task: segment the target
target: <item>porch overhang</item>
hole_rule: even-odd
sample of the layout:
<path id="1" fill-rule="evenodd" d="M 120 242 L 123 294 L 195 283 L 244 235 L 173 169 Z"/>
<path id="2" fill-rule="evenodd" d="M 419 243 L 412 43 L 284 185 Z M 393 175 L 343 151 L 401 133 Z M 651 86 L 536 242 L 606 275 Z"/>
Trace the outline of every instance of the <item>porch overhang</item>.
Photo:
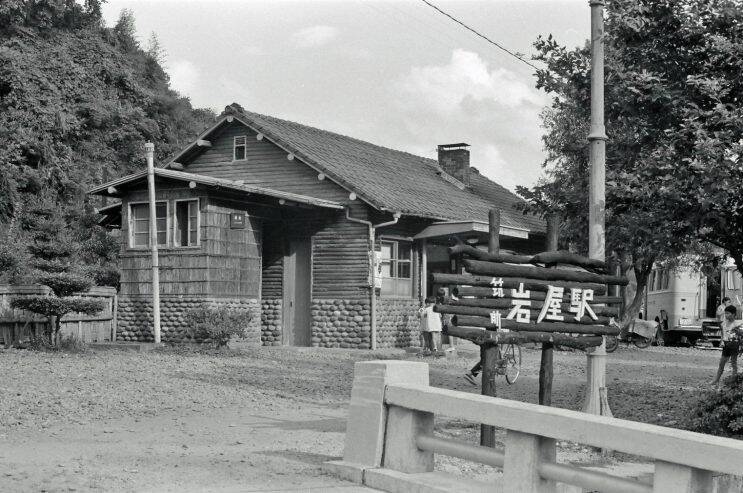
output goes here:
<path id="1" fill-rule="evenodd" d="M 454 236 L 478 238 L 482 241 L 487 242 L 487 236 L 489 233 L 489 223 L 481 221 L 446 221 L 431 224 L 418 234 L 414 236 L 414 239 L 433 239 L 433 238 Z M 529 239 L 529 230 L 525 229 L 505 226 L 500 227 L 499 235 L 514 238 L 525 239 Z"/>
<path id="2" fill-rule="evenodd" d="M 328 209 L 343 210 L 345 206 L 338 202 L 272 189 L 246 184 L 239 180 L 231 180 L 155 167 L 154 172 L 156 179 L 172 180 L 186 182 L 192 188 L 199 185 L 214 189 L 221 189 L 268 197 L 276 200 L 279 205 L 303 205 Z M 147 180 L 147 171 L 143 171 L 123 177 L 95 187 L 89 190 L 88 194 L 115 197 L 120 197 L 122 191 Z"/>

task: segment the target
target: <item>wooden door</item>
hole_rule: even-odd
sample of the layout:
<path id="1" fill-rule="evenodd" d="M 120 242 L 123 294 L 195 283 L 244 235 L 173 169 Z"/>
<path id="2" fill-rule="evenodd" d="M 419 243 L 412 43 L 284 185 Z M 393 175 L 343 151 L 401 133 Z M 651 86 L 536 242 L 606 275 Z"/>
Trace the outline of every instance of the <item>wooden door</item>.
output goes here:
<path id="1" fill-rule="evenodd" d="M 311 319 L 310 315 L 311 295 L 311 240 L 307 238 L 290 240 L 288 252 L 284 258 L 283 287 L 283 344 L 295 346 L 310 346 L 311 340 Z"/>

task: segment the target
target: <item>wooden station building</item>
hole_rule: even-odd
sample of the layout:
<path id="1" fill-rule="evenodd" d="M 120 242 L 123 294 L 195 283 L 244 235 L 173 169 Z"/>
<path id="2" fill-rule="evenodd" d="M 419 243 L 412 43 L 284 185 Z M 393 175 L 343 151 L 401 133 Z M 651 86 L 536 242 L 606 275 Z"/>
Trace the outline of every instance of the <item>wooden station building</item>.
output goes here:
<path id="1" fill-rule="evenodd" d="M 155 169 L 157 233 L 160 256 L 160 276 L 162 341 L 188 341 L 186 310 L 204 302 L 252 308 L 254 315 L 247 340 L 252 344 L 368 348 L 418 346 L 418 304 L 433 291 L 426 281 L 427 273 L 453 271 L 446 249 L 454 235 L 470 245 L 487 245 L 489 208 L 501 209 L 500 248 L 526 254 L 543 250 L 545 227 L 540 219 L 520 213 L 513 208 L 520 199 L 470 166 L 467 144 L 440 145 L 436 161 L 304 125 L 246 111 L 234 103 L 190 145 Z M 121 229 L 121 288 L 119 294 L 117 340 L 152 341 L 151 273 L 146 171 L 96 186 L 90 193 L 120 199 L 115 204 L 99 209 L 104 226 Z M 375 277 L 377 289 L 370 288 Z"/>

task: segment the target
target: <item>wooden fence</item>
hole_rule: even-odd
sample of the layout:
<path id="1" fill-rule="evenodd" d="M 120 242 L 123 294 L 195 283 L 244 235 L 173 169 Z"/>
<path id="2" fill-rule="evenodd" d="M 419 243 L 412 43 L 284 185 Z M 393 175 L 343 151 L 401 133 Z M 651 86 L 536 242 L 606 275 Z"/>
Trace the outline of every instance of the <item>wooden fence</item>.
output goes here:
<path id="1" fill-rule="evenodd" d="M 674 492 L 681 493 L 713 492 L 713 472 L 735 475 L 741 474 L 743 467 L 743 442 L 736 440 L 568 410 L 432 387 L 428 386 L 428 365 L 424 363 L 399 361 L 356 362 L 343 461 L 329 463 L 327 468 L 349 479 L 386 491 L 402 491 L 396 486 L 402 481 L 424 481 L 427 473 L 435 474 L 439 484 L 446 480 L 438 473 L 433 473 L 434 453 L 457 457 L 503 469 L 502 489 L 487 484 L 479 488 L 468 485 L 462 477 L 458 491 L 510 491 L 526 493 L 553 493 L 569 485 L 590 491 L 648 493 Z M 652 483 L 623 478 L 555 461 L 555 440 L 563 440 L 644 457 L 654 462 L 655 472 Z M 446 416 L 506 429 L 505 448 L 498 450 L 433 435 L 434 416 Z"/>
<path id="2" fill-rule="evenodd" d="M 15 341 L 26 339 L 31 333 L 40 334 L 49 322 L 47 318 L 31 312 L 10 308 L 10 300 L 17 298 L 44 295 L 48 295 L 51 291 L 46 286 L 36 285 L 0 285 L 0 342 L 8 347 Z M 84 297 L 104 301 L 104 307 L 102 311 L 92 316 L 75 313 L 68 314 L 62 318 L 61 333 L 64 337 L 73 336 L 84 342 L 93 342 L 110 341 L 115 339 L 117 298 L 115 287 L 93 287 L 88 292 L 79 294 Z"/>

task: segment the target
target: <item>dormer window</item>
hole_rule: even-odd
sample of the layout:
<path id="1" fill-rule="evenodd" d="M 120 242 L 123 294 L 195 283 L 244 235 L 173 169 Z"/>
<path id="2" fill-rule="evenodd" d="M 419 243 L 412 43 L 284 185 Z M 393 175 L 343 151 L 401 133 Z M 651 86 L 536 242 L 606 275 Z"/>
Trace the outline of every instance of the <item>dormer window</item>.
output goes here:
<path id="1" fill-rule="evenodd" d="M 247 140 L 246 136 L 235 136 L 234 139 L 233 156 L 233 160 L 237 161 L 238 160 L 246 160 L 246 144 Z"/>

